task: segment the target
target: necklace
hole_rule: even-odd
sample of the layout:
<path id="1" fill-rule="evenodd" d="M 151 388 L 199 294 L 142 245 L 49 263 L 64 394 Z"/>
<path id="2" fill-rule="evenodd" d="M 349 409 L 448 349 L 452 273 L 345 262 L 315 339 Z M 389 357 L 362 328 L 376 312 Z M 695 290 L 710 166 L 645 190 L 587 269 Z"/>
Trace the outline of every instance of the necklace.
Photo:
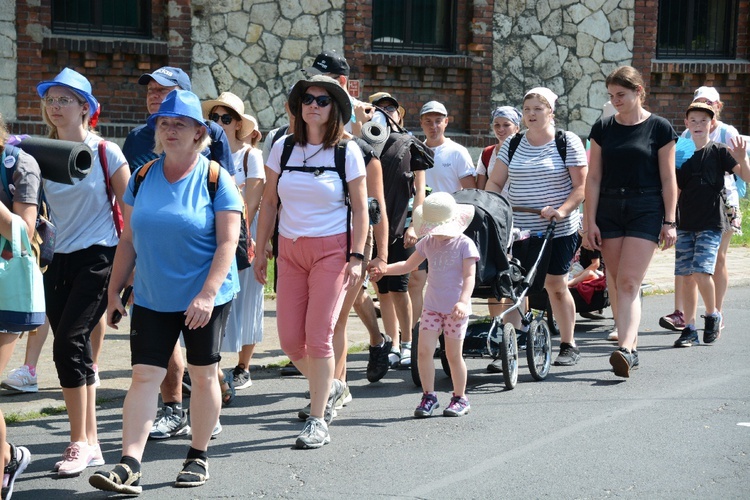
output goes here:
<path id="1" fill-rule="evenodd" d="M 310 156 L 308 158 L 305 154 L 305 148 L 302 149 L 303 157 L 303 166 L 306 167 L 306 161 L 310 159 L 317 155 L 324 147 L 324 145 L 320 145 L 322 146 Z"/>

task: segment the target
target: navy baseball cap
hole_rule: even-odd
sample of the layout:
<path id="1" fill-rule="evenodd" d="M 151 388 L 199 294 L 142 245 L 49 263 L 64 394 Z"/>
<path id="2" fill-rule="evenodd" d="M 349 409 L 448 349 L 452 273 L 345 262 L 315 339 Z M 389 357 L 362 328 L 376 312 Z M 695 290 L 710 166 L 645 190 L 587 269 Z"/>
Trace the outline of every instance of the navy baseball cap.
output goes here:
<path id="1" fill-rule="evenodd" d="M 328 50 L 319 54 L 316 58 L 312 66 L 302 70 L 310 76 L 324 74 L 342 75 L 348 77 L 350 73 L 350 68 L 345 58 L 333 50 Z"/>
<path id="2" fill-rule="evenodd" d="M 152 79 L 160 85 L 167 87 L 177 86 L 183 90 L 191 91 L 191 81 L 187 74 L 182 70 L 178 68 L 165 66 L 156 70 L 151 73 L 147 73 L 140 76 L 138 82 L 141 85 L 147 85 Z"/>

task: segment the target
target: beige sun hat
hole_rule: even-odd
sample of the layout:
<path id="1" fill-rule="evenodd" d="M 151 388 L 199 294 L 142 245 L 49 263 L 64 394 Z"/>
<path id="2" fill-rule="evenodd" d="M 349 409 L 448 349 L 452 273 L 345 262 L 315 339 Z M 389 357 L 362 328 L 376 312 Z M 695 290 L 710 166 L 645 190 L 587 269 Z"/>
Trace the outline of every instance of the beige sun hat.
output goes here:
<path id="1" fill-rule="evenodd" d="M 203 116 L 207 120 L 212 109 L 219 106 L 234 110 L 240 117 L 242 122 L 242 126 L 237 136 L 241 139 L 250 135 L 258 127 L 257 120 L 250 115 L 245 114 L 245 105 L 241 98 L 230 92 L 222 92 L 217 99 L 205 101 L 201 104 Z"/>
<path id="2" fill-rule="evenodd" d="M 473 205 L 463 204 L 458 204 L 450 193 L 443 192 L 437 192 L 426 197 L 423 204 L 412 211 L 415 230 L 420 237 L 428 235 L 441 235 L 453 237 L 458 236 L 464 232 L 473 219 L 475 209 Z"/>

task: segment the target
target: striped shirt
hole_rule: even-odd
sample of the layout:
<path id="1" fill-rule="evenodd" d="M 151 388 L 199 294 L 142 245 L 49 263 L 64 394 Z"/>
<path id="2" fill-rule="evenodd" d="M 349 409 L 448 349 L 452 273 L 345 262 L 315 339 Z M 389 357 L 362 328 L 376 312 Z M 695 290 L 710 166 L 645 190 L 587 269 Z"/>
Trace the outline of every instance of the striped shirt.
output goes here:
<path id="1" fill-rule="evenodd" d="M 579 137 L 571 132 L 565 132 L 567 147 L 567 159 L 564 164 L 557 149 L 554 139 L 542 146 L 534 146 L 530 145 L 525 134 L 520 142 L 508 167 L 509 199 L 512 206 L 520 206 L 541 209 L 546 206 L 558 208 L 562 205 L 571 193 L 573 186 L 568 168 L 588 165 L 585 150 Z M 548 224 L 546 220 L 535 214 L 514 212 L 514 226 L 533 233 L 545 230 Z M 555 237 L 569 236 L 578 230 L 580 223 L 580 212 L 577 208 L 568 216 L 556 224 Z M 506 140 L 499 151 L 498 159 L 508 165 L 508 151 L 511 140 Z"/>

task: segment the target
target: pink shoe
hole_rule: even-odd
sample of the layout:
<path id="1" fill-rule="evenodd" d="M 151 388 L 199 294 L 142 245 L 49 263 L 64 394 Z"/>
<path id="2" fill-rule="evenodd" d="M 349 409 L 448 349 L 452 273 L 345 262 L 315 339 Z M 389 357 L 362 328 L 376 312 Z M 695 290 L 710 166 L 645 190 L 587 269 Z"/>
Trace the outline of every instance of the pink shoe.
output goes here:
<path id="1" fill-rule="evenodd" d="M 63 460 L 61 461 L 57 471 L 59 476 L 69 476 L 76 475 L 85 470 L 88 465 L 91 455 L 91 447 L 85 442 L 72 442 L 66 449 L 63 455 Z"/>
<path id="2" fill-rule="evenodd" d="M 90 456 L 88 461 L 87 466 L 88 467 L 100 466 L 105 464 L 99 443 L 89 447 L 90 452 Z M 54 471 L 59 471 L 60 467 L 64 463 L 65 459 L 56 462 L 54 466 Z"/>

